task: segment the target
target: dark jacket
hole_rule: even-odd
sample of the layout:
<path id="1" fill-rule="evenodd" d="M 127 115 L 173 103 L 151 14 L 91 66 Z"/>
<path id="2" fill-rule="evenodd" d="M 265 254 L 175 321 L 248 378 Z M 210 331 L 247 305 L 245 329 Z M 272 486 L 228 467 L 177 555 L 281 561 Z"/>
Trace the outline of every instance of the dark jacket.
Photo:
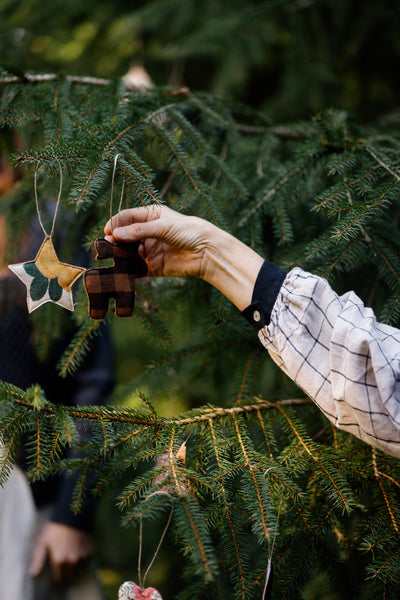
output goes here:
<path id="1" fill-rule="evenodd" d="M 0 379 L 13 384 L 25 390 L 36 382 L 43 388 L 49 401 L 66 405 L 85 406 L 104 404 L 112 389 L 113 379 L 112 351 L 109 332 L 105 326 L 101 336 L 97 336 L 87 357 L 74 376 L 63 378 L 58 376 L 56 366 L 59 358 L 71 339 L 74 332 L 72 328 L 54 343 L 45 361 L 39 361 L 35 348 L 33 324 L 26 308 L 26 289 L 20 280 L 11 273 L 0 280 Z M 70 508 L 75 478 L 62 475 L 31 483 L 31 487 L 37 507 L 51 506 L 50 519 L 89 532 L 93 524 L 93 498 L 90 493 L 86 494 L 83 507 L 79 514 L 74 514 Z M 42 241 L 40 236 L 35 236 L 27 251 L 29 255 L 17 261 L 33 260 Z M 90 429 L 84 427 L 80 432 L 81 438 L 90 435 Z M 25 465 L 25 453 L 22 447 L 21 467 Z M 84 266 L 81 261 L 77 265 Z"/>

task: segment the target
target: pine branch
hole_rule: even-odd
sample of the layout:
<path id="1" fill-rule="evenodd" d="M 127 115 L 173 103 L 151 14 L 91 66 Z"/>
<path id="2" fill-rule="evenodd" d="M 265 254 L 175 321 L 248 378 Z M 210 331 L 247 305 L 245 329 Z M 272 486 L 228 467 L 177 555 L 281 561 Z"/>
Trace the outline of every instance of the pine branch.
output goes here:
<path id="1" fill-rule="evenodd" d="M 22 76 L 8 76 L 0 75 L 0 85 L 3 84 L 23 83 L 27 82 L 32 83 L 40 83 L 59 80 L 59 75 L 55 74 L 31 74 L 27 73 Z M 70 82 L 83 85 L 104 86 L 109 84 L 110 80 L 99 78 L 84 76 L 73 76 L 69 75 L 65 77 Z"/>

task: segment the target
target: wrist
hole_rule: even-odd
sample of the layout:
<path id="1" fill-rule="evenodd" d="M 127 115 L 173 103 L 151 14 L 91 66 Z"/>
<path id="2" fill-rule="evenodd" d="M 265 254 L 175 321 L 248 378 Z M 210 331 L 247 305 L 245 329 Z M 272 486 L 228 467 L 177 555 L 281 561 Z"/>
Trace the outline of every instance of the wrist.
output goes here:
<path id="1" fill-rule="evenodd" d="M 251 303 L 254 285 L 264 260 L 258 253 L 230 234 L 211 225 L 209 241 L 204 252 L 204 265 L 201 277 L 220 291 L 241 311 Z"/>

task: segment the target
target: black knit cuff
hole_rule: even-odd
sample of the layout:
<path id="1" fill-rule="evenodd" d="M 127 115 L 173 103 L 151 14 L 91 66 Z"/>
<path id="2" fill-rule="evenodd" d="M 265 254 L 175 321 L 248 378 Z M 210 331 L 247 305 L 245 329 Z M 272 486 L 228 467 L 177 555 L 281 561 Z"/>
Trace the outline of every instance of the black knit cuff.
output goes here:
<path id="1" fill-rule="evenodd" d="M 284 270 L 274 265 L 268 261 L 264 261 L 259 273 L 254 287 L 251 304 L 245 309 L 241 313 L 257 331 L 269 324 L 272 310 L 282 285 L 287 274 Z"/>

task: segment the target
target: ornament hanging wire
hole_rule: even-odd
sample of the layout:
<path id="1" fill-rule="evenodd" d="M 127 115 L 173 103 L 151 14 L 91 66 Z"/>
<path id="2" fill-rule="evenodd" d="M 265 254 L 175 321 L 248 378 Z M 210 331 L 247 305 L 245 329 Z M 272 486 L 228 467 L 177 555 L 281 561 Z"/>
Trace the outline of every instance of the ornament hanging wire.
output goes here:
<path id="1" fill-rule="evenodd" d="M 39 222 L 43 232 L 46 238 L 50 237 L 51 238 L 53 234 L 59 206 L 62 192 L 63 182 L 63 176 L 61 162 L 57 159 L 59 167 L 60 177 L 60 182 L 58 195 L 51 228 L 50 234 L 48 234 L 45 227 L 44 227 L 40 212 L 38 197 L 37 186 L 38 171 L 39 169 L 40 163 L 36 166 L 34 178 L 34 190 L 36 209 Z"/>
<path id="2" fill-rule="evenodd" d="M 115 176 L 118 159 L 121 155 L 119 152 L 114 159 L 114 163 L 112 175 L 111 186 L 110 211 L 110 215 L 111 233 L 114 240 L 115 240 L 114 236 L 113 217 L 113 206 L 114 188 Z M 125 180 L 123 177 L 121 193 L 117 214 L 116 226 L 118 229 L 119 223 L 119 215 L 121 210 L 123 197 L 124 193 Z"/>

